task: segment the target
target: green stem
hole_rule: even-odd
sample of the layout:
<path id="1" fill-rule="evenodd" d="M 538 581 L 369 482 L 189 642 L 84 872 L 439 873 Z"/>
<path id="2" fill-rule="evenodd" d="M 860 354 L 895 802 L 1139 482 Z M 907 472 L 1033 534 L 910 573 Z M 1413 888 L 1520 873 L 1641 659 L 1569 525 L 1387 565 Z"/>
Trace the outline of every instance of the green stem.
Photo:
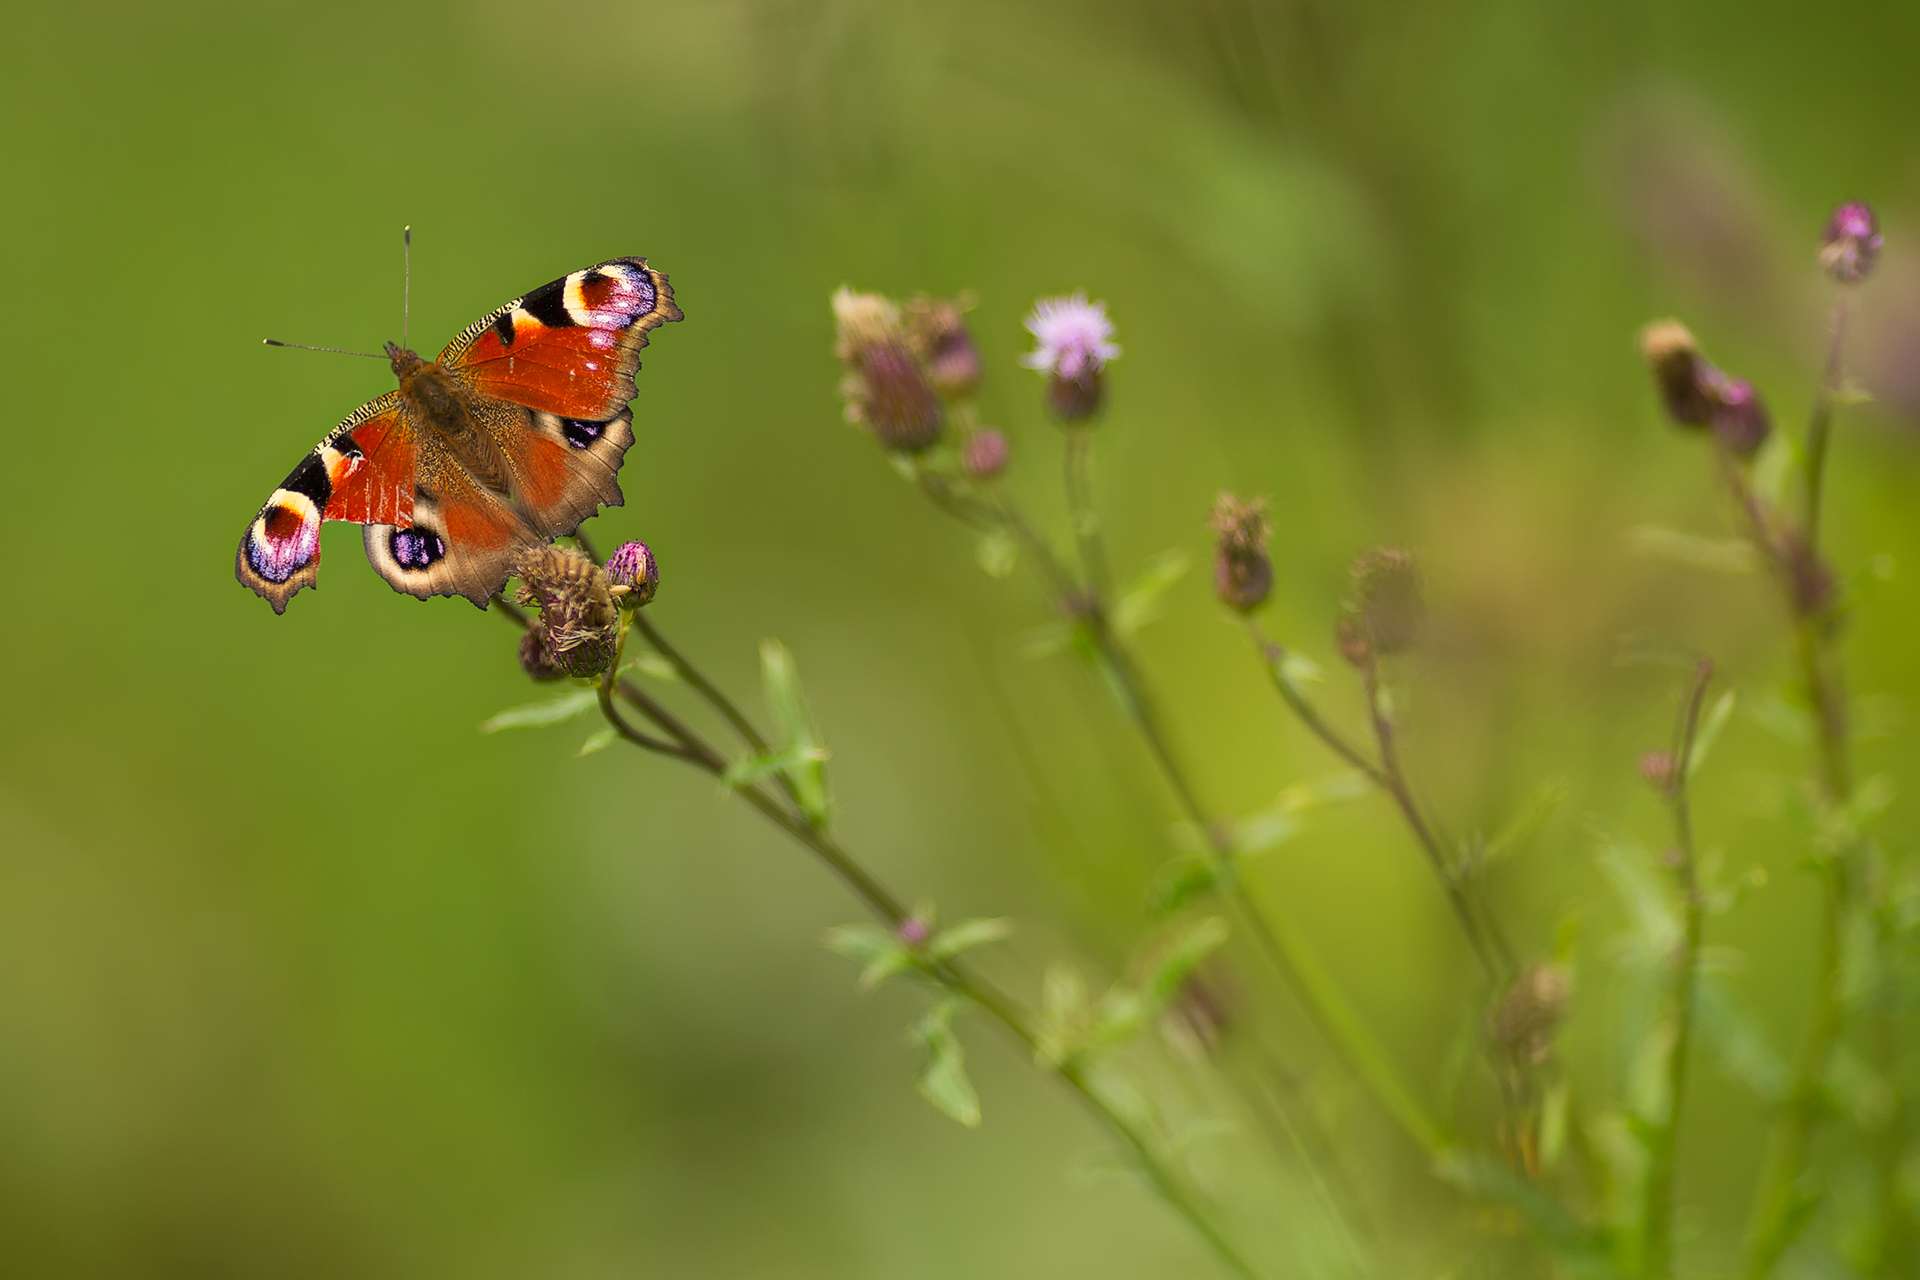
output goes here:
<path id="1" fill-rule="evenodd" d="M 1825 375 L 1816 395 L 1810 420 L 1806 445 L 1805 530 L 1809 552 L 1817 555 L 1826 460 L 1834 405 L 1840 391 L 1843 347 L 1848 312 L 1846 295 L 1842 293 L 1835 304 L 1832 333 Z"/>
<path id="2" fill-rule="evenodd" d="M 1059 1066 L 1057 1074 L 1124 1145 L 1154 1188 L 1233 1272 L 1247 1280 L 1258 1280 L 1258 1272 L 1211 1219 L 1194 1191 L 1155 1151 L 1149 1137 L 1109 1105 L 1075 1063 Z M 737 794 L 773 824 L 815 854 L 865 906 L 891 928 L 898 929 L 908 917 L 908 908 L 830 835 L 757 786 L 734 787 Z M 1038 1037 L 1017 1004 L 955 957 L 923 967 L 933 981 L 985 1011 L 1030 1054 L 1037 1049 Z M 677 742 L 680 756 L 718 778 L 726 769 L 726 759 L 642 689 L 621 680 L 618 692 Z M 657 750 L 624 724 L 611 703 L 612 678 L 602 681 L 602 708 L 613 728 L 630 741 Z M 731 705 L 712 683 L 703 681 L 715 701 Z"/>
<path id="3" fill-rule="evenodd" d="M 1663 1113 L 1653 1125 L 1648 1142 L 1648 1169 L 1644 1185 L 1644 1232 L 1645 1274 L 1652 1280 L 1667 1280 L 1673 1274 L 1673 1192 L 1678 1120 L 1684 1097 L 1695 1004 L 1698 963 L 1704 927 L 1704 904 L 1699 885 L 1689 797 L 1688 776 L 1704 697 L 1712 675 L 1712 665 L 1703 659 L 1697 666 L 1673 745 L 1671 773 L 1664 791 L 1673 816 L 1678 857 L 1677 873 L 1682 894 L 1684 928 L 1680 952 L 1675 959 L 1672 995 L 1674 1026 L 1666 1064 L 1666 1087 Z"/>

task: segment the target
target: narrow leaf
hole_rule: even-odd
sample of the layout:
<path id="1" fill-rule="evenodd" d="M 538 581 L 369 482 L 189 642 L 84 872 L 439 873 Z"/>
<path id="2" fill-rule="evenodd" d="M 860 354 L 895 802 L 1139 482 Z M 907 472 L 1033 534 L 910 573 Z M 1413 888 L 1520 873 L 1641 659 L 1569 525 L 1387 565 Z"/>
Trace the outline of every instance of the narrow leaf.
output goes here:
<path id="1" fill-rule="evenodd" d="M 1196 853 L 1171 860 L 1162 866 L 1149 887 L 1147 901 L 1149 909 L 1157 915 L 1167 915 L 1196 898 L 1214 890 L 1218 882 L 1216 869 L 1211 858 Z"/>
<path id="2" fill-rule="evenodd" d="M 1188 571 L 1189 561 L 1184 551 L 1172 550 L 1158 555 L 1114 603 L 1111 616 L 1113 625 L 1123 636 L 1134 633 L 1159 615 L 1159 602 L 1164 593 Z"/>
<path id="3" fill-rule="evenodd" d="M 804 756 L 783 770 L 794 784 L 799 805 L 808 818 L 817 825 L 826 821 L 829 806 L 825 771 L 820 762 L 824 757 L 824 749 L 813 728 L 806 710 L 795 665 L 790 654 L 779 641 L 768 639 L 761 646 L 763 685 L 768 707 L 780 729 L 784 745 L 800 752 Z"/>
<path id="4" fill-rule="evenodd" d="M 1750 543 L 1739 539 L 1711 539 L 1656 525 L 1640 525 L 1628 531 L 1629 545 L 1637 554 L 1721 573 L 1736 574 L 1752 573 L 1759 565 L 1759 556 Z"/>
<path id="5" fill-rule="evenodd" d="M 635 671 L 646 677 L 665 682 L 679 681 L 679 675 L 675 668 L 661 655 L 648 651 L 642 651 L 620 667 L 619 674 Z"/>
<path id="6" fill-rule="evenodd" d="M 1010 935 L 1013 929 L 1012 922 L 1004 918 L 975 918 L 962 921 L 935 934 L 927 946 L 928 953 L 934 960 L 943 960 L 977 946 L 1001 940 Z"/>
<path id="7" fill-rule="evenodd" d="M 787 772 L 805 763 L 825 760 L 828 753 L 819 748 L 788 747 L 771 753 L 746 757 L 729 764 L 720 778 L 724 785 L 736 788 L 744 787 L 769 774 Z"/>
<path id="8" fill-rule="evenodd" d="M 872 923 L 856 923 L 829 928 L 822 940 L 827 949 L 839 955 L 863 964 L 868 964 L 891 950 L 900 948 L 899 942 L 889 930 Z"/>
<path id="9" fill-rule="evenodd" d="M 1541 785 L 1527 806 L 1515 815 L 1492 841 L 1488 842 L 1480 852 L 1478 862 L 1481 867 L 1490 866 L 1520 851 L 1532 840 L 1552 813 L 1565 799 L 1569 791 L 1565 778 L 1549 778 Z"/>
<path id="10" fill-rule="evenodd" d="M 1143 993 L 1156 1009 L 1168 1001 L 1205 957 L 1220 946 L 1230 934 L 1227 922 L 1221 917 L 1206 917 L 1161 950 L 1141 985 Z"/>
<path id="11" fill-rule="evenodd" d="M 978 1096 L 965 1070 L 963 1050 L 951 1024 L 959 1002 L 949 998 L 936 1005 L 916 1026 L 915 1035 L 928 1049 L 929 1059 L 919 1078 L 918 1091 L 938 1110 L 966 1127 L 977 1127 L 982 1120 Z"/>
<path id="12" fill-rule="evenodd" d="M 602 751 L 617 739 L 618 733 L 614 728 L 608 727 L 597 731 L 588 737 L 576 753 L 579 757 Z"/>
<path id="13" fill-rule="evenodd" d="M 1715 702 L 1706 714 L 1697 731 L 1691 754 L 1687 762 L 1686 775 L 1690 780 L 1697 771 L 1724 728 L 1736 702 L 1736 691 L 1728 688 Z"/>
<path id="14" fill-rule="evenodd" d="M 526 705 L 501 712 L 480 725 L 481 732 L 490 734 L 507 728 L 536 727 L 560 723 L 578 716 L 598 704 L 598 692 L 590 687 L 571 690 L 545 702 Z"/>
<path id="15" fill-rule="evenodd" d="M 1296 651 L 1288 650 L 1278 666 L 1278 673 L 1282 679 L 1295 688 L 1304 683 L 1324 681 L 1325 675 L 1324 670 L 1309 658 Z"/>
<path id="16" fill-rule="evenodd" d="M 982 570 L 989 576 L 996 579 L 1003 579 L 1011 575 L 1017 565 L 1017 542 L 1003 529 L 995 528 L 982 535 L 976 546 L 976 560 Z"/>

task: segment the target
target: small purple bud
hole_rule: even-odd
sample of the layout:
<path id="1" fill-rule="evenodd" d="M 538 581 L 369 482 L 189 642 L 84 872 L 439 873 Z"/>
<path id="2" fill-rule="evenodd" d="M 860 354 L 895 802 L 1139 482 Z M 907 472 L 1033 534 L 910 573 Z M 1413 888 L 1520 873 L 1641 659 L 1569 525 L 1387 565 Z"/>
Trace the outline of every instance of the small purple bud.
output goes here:
<path id="1" fill-rule="evenodd" d="M 1006 436 L 997 429 L 987 428 L 976 432 L 965 441 L 961 450 L 961 465 L 967 475 L 977 480 L 993 480 L 1005 472 L 1010 460 L 1010 448 Z"/>
<path id="2" fill-rule="evenodd" d="M 1748 458 L 1757 453 L 1768 437 L 1771 428 L 1770 419 L 1763 402 L 1748 381 L 1723 377 L 1717 379 L 1715 406 L 1711 417 L 1712 427 L 1719 440 L 1737 457 Z"/>
<path id="3" fill-rule="evenodd" d="M 836 324 L 836 351 L 847 374 L 842 384 L 848 420 L 864 425 L 888 449 L 912 453 L 924 451 L 940 439 L 943 408 L 921 359 L 911 346 L 897 304 L 878 294 L 857 294 L 843 287 L 832 298 Z"/>
<path id="4" fill-rule="evenodd" d="M 1637 766 L 1642 779 L 1656 791 L 1665 792 L 1671 788 L 1675 778 L 1675 759 L 1669 751 L 1651 748 L 1640 755 Z"/>
<path id="5" fill-rule="evenodd" d="M 1883 242 L 1873 210 L 1863 202 L 1847 202 L 1835 209 L 1825 228 L 1819 251 L 1819 261 L 1823 270 L 1836 282 L 1845 285 L 1859 284 L 1872 273 L 1877 263 Z"/>
<path id="6" fill-rule="evenodd" d="M 930 924 L 917 914 L 903 919 L 896 928 L 896 936 L 901 943 L 911 949 L 917 949 L 925 945 L 931 934 Z"/>
<path id="7" fill-rule="evenodd" d="M 617 548 L 606 564 L 606 572 L 618 604 L 623 608 L 636 608 L 649 604 L 656 594 L 659 578 L 655 557 L 647 545 L 638 541 L 626 541 Z"/>
<path id="8" fill-rule="evenodd" d="M 923 297 L 912 299 L 906 306 L 907 329 L 912 346 L 924 361 L 933 385 L 941 394 L 951 398 L 964 399 L 972 394 L 981 376 L 982 367 L 980 355 L 963 318 L 963 309 L 969 302 Z"/>

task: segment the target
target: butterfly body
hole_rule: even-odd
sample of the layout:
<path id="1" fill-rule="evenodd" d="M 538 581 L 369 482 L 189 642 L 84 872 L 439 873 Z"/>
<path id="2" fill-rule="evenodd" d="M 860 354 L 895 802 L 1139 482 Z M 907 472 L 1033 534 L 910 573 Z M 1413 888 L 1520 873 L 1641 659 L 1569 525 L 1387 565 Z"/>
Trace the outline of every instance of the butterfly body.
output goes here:
<path id="1" fill-rule="evenodd" d="M 368 559 L 395 589 L 423 598 L 456 593 L 484 608 L 526 550 L 573 530 L 602 506 L 624 502 L 615 476 L 633 439 L 629 409 L 639 354 L 652 327 L 681 317 L 665 277 L 640 258 L 622 258 L 577 271 L 515 300 L 470 326 L 432 362 L 394 343 L 385 348 L 399 388 L 364 405 L 310 452 L 270 497 L 240 541 L 235 577 L 282 613 L 293 593 L 317 581 L 320 524 L 328 519 L 361 523 Z"/>

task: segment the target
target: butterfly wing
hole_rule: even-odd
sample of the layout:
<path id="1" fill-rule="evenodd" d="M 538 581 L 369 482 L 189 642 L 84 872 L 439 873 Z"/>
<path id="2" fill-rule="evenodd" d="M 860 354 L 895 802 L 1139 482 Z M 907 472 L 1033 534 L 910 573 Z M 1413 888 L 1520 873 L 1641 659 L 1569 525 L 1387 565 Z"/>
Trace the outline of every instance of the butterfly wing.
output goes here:
<path id="1" fill-rule="evenodd" d="M 476 396 L 478 419 L 511 472 L 512 497 L 532 528 L 547 538 L 571 532 L 600 507 L 624 502 L 616 477 L 633 437 L 628 403 L 635 394 L 633 377 L 652 328 L 682 318 L 666 276 L 639 258 L 619 258 L 575 272 L 512 301 L 471 326 L 443 352 L 440 364 Z"/>
<path id="2" fill-rule="evenodd" d="M 283 614 L 289 599 L 301 589 L 316 584 L 320 551 L 320 526 L 323 520 L 389 521 L 404 527 L 412 521 L 415 473 L 415 439 L 396 391 L 363 405 L 310 452 L 270 496 L 244 534 L 236 556 L 236 578 Z"/>
<path id="3" fill-rule="evenodd" d="M 396 589 L 423 599 L 436 595 L 461 595 L 482 609 L 506 582 L 523 552 L 548 540 L 533 529 L 504 496 L 479 480 L 433 437 L 423 434 L 409 522 L 401 523 L 366 522 L 362 537 L 370 563 Z"/>

